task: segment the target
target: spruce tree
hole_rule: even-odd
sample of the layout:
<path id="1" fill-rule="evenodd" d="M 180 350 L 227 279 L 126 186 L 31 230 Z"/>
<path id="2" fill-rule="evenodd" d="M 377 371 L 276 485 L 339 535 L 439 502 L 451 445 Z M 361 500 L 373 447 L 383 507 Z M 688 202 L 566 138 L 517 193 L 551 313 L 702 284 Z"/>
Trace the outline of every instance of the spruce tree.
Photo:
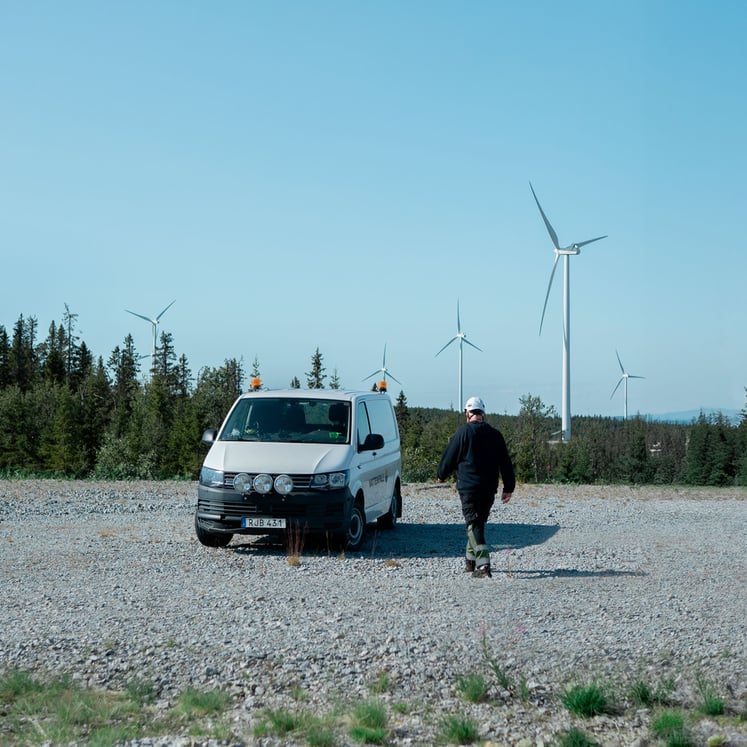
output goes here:
<path id="1" fill-rule="evenodd" d="M 323 364 L 323 357 L 319 350 L 318 346 L 311 360 L 311 371 L 306 373 L 307 381 L 307 387 L 310 389 L 323 389 L 326 376 Z"/>

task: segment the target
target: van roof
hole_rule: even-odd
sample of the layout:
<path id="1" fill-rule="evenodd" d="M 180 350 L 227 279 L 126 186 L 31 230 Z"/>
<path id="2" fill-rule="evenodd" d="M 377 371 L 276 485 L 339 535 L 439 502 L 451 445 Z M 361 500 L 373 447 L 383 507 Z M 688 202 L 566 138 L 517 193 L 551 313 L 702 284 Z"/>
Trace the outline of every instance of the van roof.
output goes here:
<path id="1" fill-rule="evenodd" d="M 314 389 L 289 388 L 272 390 L 265 389 L 261 390 L 251 390 L 243 394 L 241 398 L 260 398 L 281 396 L 286 398 L 309 399 L 353 401 L 367 397 L 389 397 L 388 392 L 378 392 L 371 390 Z"/>

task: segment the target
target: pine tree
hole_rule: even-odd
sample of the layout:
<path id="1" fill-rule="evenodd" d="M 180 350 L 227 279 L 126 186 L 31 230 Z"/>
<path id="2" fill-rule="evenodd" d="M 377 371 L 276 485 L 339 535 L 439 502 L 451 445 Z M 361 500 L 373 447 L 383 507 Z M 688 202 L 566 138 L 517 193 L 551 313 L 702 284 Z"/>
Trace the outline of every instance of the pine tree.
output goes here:
<path id="1" fill-rule="evenodd" d="M 10 380 L 24 392 L 29 390 L 38 378 L 36 369 L 37 355 L 35 349 L 36 320 L 32 317 L 27 322 L 21 315 L 15 324 L 9 354 Z"/>
<path id="2" fill-rule="evenodd" d="M 407 404 L 407 400 L 403 390 L 400 391 L 394 408 L 400 434 L 401 441 L 404 441 L 407 435 L 410 423 L 410 414 Z"/>
<path id="3" fill-rule="evenodd" d="M 326 370 L 323 365 L 323 357 L 319 350 L 319 348 L 317 347 L 311 361 L 311 371 L 306 373 L 307 381 L 307 387 L 310 389 L 323 389 L 326 376 L 324 372 Z"/>
<path id="4" fill-rule="evenodd" d="M 330 378 L 330 383 L 329 388 L 333 390 L 339 390 L 341 387 L 340 380 L 338 376 L 337 368 L 335 368 L 331 377 Z"/>
<path id="5" fill-rule="evenodd" d="M 0 324 L 0 391 L 11 384 L 10 363 L 10 341 L 6 329 Z"/>

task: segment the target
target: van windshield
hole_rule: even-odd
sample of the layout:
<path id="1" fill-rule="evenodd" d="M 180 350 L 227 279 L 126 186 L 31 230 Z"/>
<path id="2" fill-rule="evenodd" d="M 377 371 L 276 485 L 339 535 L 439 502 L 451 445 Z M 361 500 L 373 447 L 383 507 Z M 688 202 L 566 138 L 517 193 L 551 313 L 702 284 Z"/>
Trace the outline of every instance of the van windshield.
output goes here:
<path id="1" fill-rule="evenodd" d="M 219 436 L 219 440 L 240 441 L 310 443 L 325 444 L 349 444 L 350 432 L 350 402 L 331 399 L 307 399 L 279 396 L 275 397 L 243 398 L 237 403 Z"/>

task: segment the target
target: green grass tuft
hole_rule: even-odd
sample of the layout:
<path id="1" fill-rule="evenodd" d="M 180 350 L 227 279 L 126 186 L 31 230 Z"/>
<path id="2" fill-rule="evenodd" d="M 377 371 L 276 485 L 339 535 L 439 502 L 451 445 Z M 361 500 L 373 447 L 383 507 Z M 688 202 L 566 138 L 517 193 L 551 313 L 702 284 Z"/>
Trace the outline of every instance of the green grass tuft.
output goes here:
<path id="1" fill-rule="evenodd" d="M 443 720 L 440 735 L 441 741 L 451 744 L 459 744 L 457 745 L 469 744 L 477 741 L 479 734 L 477 726 L 472 720 L 461 716 L 450 715 Z"/>
<path id="2" fill-rule="evenodd" d="M 383 704 L 375 700 L 362 702 L 355 706 L 352 712 L 352 723 L 349 733 L 352 739 L 358 742 L 376 744 L 381 744 L 385 742 L 388 734 L 386 709 Z"/>
<path id="3" fill-rule="evenodd" d="M 725 708 L 725 701 L 717 695 L 712 685 L 705 680 L 702 674 L 698 673 L 696 677 L 696 684 L 701 700 L 699 707 L 699 711 L 705 715 L 710 716 L 723 715 Z"/>
<path id="4" fill-rule="evenodd" d="M 462 697 L 469 702 L 474 703 L 482 702 L 487 699 L 488 690 L 488 686 L 483 676 L 477 673 L 472 673 L 467 675 L 458 677 L 457 688 Z"/>
<path id="5" fill-rule="evenodd" d="M 667 747 L 694 747 L 695 742 L 686 726 L 684 715 L 678 711 L 663 711 L 652 721 L 651 728 L 652 733 L 659 739 L 664 740 Z"/>
<path id="6" fill-rule="evenodd" d="M 562 694 L 561 699 L 564 705 L 570 712 L 583 717 L 592 717 L 609 711 L 610 705 L 608 698 L 604 691 L 599 685 L 593 683 L 589 685 L 577 685 L 567 690 Z"/>
<path id="7" fill-rule="evenodd" d="M 573 727 L 559 735 L 558 743 L 558 747 L 599 747 L 599 743 L 590 738 L 584 731 Z"/>

